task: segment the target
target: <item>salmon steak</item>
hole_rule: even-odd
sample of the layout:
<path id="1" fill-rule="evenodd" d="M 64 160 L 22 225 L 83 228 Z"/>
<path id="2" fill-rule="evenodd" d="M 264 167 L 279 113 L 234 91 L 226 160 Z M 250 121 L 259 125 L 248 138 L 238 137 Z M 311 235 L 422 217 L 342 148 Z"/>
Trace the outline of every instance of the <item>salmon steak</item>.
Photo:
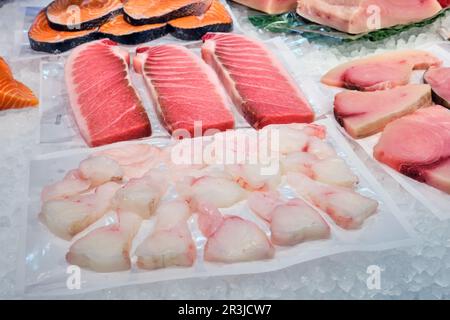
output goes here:
<path id="1" fill-rule="evenodd" d="M 175 37 L 184 40 L 198 40 L 208 32 L 230 32 L 233 27 L 233 22 L 230 15 L 220 0 L 213 0 L 213 2 L 209 9 L 202 15 L 198 16 L 189 16 L 176 19 L 169 21 L 169 24 L 172 30 L 171 34 Z"/>
<path id="2" fill-rule="evenodd" d="M 386 125 L 396 119 L 413 112 L 422 107 L 426 107 L 432 105 L 431 92 L 430 86 L 425 84 L 411 84 L 387 90 L 370 92 L 348 91 L 341 92 L 335 96 L 334 107 L 334 115 L 340 125 L 344 127 L 348 134 L 354 138 L 363 138 L 377 133 L 383 130 Z"/>
<path id="3" fill-rule="evenodd" d="M 443 62 L 432 54 L 425 51 L 417 50 L 400 50 L 371 56 L 364 58 L 351 61 L 340 65 L 332 69 L 322 77 L 321 82 L 327 85 L 363 91 L 371 91 L 388 89 L 409 83 L 410 78 L 413 70 L 425 70 L 431 67 L 439 67 Z"/>
<path id="4" fill-rule="evenodd" d="M 30 89 L 22 83 L 14 79 L 12 72 L 9 66 L 4 59 L 0 57 L 0 110 L 15 109 L 19 109 L 38 105 L 39 101 Z"/>
<path id="5" fill-rule="evenodd" d="M 183 46 L 173 45 L 162 45 L 158 46 L 138 48 L 133 62 L 136 72 L 142 74 L 144 78 L 161 121 L 169 132 L 173 134 L 177 130 L 183 130 L 193 136 L 196 132 L 196 122 L 200 125 L 198 133 L 205 134 L 209 130 L 222 131 L 234 128 L 234 118 L 231 111 L 231 107 L 217 77 L 211 69 L 196 55 Z"/>
<path id="6" fill-rule="evenodd" d="M 109 38 L 110 39 L 121 44 L 132 45 L 143 43 L 159 38 L 167 34 L 168 29 L 166 23 L 152 24 L 140 26 L 134 26 L 126 22 L 122 14 L 119 14 L 108 21 L 99 28 L 99 37 Z"/>
<path id="7" fill-rule="evenodd" d="M 169 22 L 168 21 L 182 17 L 194 15 L 197 16 L 204 14 L 212 4 L 212 0 L 169 0 L 171 1 L 163 0 L 127 0 L 124 4 L 124 12 L 126 21 L 133 25 L 140 25 Z"/>
<path id="8" fill-rule="evenodd" d="M 63 31 L 77 31 L 91 29 L 99 26 L 106 22 L 109 18 L 122 12 L 123 5 L 121 0 L 55 0 L 47 6 L 46 14 L 49 24 L 52 29 Z"/>
<path id="9" fill-rule="evenodd" d="M 279 14 L 295 10 L 297 5 L 297 0 L 231 0 L 233 1 L 256 10 L 264 12 L 270 14 Z"/>
<path id="10" fill-rule="evenodd" d="M 314 121 L 314 112 L 306 99 L 289 74 L 275 57 L 262 43 L 242 35 L 222 33 L 207 33 L 203 38 L 202 57 L 217 73 L 228 93 L 245 118 L 254 128 L 259 129 L 271 124 L 308 123 Z"/>
<path id="11" fill-rule="evenodd" d="M 92 147 L 149 136 L 152 132 L 147 114 L 139 97 L 130 80 L 129 67 L 130 59 L 128 51 L 122 49 L 114 42 L 108 39 L 102 39 L 80 46 L 73 51 L 67 60 L 65 67 L 65 78 L 72 112 L 80 132 L 87 144 Z"/>
<path id="12" fill-rule="evenodd" d="M 424 76 L 424 81 L 430 85 L 432 89 L 433 95 L 433 99 L 437 104 L 445 106 L 446 108 L 450 108 L 450 67 L 444 68 L 432 68 L 427 71 Z"/>
<path id="13" fill-rule="evenodd" d="M 389 166 L 395 170 L 420 182 L 423 182 L 444 192 L 450 195 L 450 111 L 442 106 L 430 106 L 432 107 L 423 108 L 410 115 L 405 116 L 387 125 L 379 141 L 374 149 L 374 157 L 379 161 Z"/>
<path id="14" fill-rule="evenodd" d="M 67 51 L 79 45 L 96 39 L 97 33 L 97 28 L 79 31 L 58 31 L 51 28 L 46 17 L 45 10 L 42 10 L 36 17 L 28 32 L 28 36 L 31 48 L 36 51 L 40 51 L 50 53 L 59 53 Z"/>
<path id="15" fill-rule="evenodd" d="M 358 34 L 391 27 L 398 25 L 405 25 L 421 21 L 434 16 L 439 13 L 442 8 L 437 0 L 335 0 L 298 0 L 297 13 L 304 18 L 313 22 L 323 25 L 351 34 Z"/>

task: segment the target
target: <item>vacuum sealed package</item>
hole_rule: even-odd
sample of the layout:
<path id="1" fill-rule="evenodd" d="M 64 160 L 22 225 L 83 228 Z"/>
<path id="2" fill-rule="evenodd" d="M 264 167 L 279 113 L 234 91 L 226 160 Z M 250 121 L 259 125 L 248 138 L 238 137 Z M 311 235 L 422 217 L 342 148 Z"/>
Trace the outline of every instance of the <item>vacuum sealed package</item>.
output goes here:
<path id="1" fill-rule="evenodd" d="M 88 146 L 86 141 L 82 138 L 70 105 L 69 93 L 65 68 L 68 58 L 60 56 L 56 58 L 50 58 L 42 62 L 42 73 L 41 77 L 42 89 L 41 98 L 43 102 L 40 112 L 40 147 L 44 152 Z M 157 94 L 154 89 L 149 90 L 144 77 L 136 72 L 136 65 L 145 54 L 145 50 L 155 47 L 140 46 L 139 53 L 135 54 L 135 49 L 129 49 L 120 47 L 129 52 L 130 60 L 134 60 L 128 71 L 131 83 L 142 102 L 149 119 L 152 133 L 151 137 L 166 137 L 170 136 L 167 123 L 171 118 L 162 112 L 160 106 L 154 104 L 155 99 L 150 97 Z M 264 42 L 266 46 L 293 80 L 293 86 L 297 87 L 306 98 L 314 111 L 316 120 L 327 112 L 323 103 L 324 99 L 315 99 L 321 94 L 317 92 L 316 86 L 312 80 L 301 76 L 301 70 L 296 67 L 296 59 L 280 38 Z M 217 82 L 216 87 L 220 89 L 226 106 L 232 113 L 234 120 L 234 128 L 249 127 L 249 123 L 245 118 L 249 119 L 249 115 L 243 114 L 243 109 L 236 105 L 225 91 L 227 87 Z M 184 44 L 178 49 L 183 50 L 182 54 L 188 55 L 183 48 L 195 55 L 197 60 L 201 57 L 201 43 L 197 42 L 189 44 Z M 198 64 L 206 69 L 205 73 L 211 73 L 210 67 L 199 59 Z M 195 95 L 193 103 L 198 103 L 198 95 Z M 186 82 L 189 82 L 190 75 L 186 75 Z M 183 87 L 180 87 L 180 94 L 182 95 Z M 250 92 L 251 86 L 245 87 Z M 211 78 L 219 78 L 213 74 Z M 289 99 L 286 103 L 293 103 Z M 291 111 L 284 111 L 289 115 Z M 266 105 L 270 108 L 270 102 Z"/>
<path id="2" fill-rule="evenodd" d="M 422 178 L 418 176 L 414 179 L 397 171 L 385 164 L 375 160 L 380 164 L 382 168 L 406 190 L 439 218 L 443 220 L 450 218 L 450 213 L 448 209 L 450 206 L 450 195 L 437 187 L 433 187 L 423 182 L 419 182 Z M 424 70 L 418 70 L 413 72 L 410 81 L 411 85 L 416 89 L 411 92 L 420 98 L 421 90 L 424 91 L 423 95 L 427 97 L 426 100 L 427 105 L 419 109 L 414 112 L 410 112 L 395 122 L 420 114 L 432 104 L 437 103 L 430 100 L 435 93 L 430 93 L 430 88 L 425 82 Z M 368 155 L 374 159 L 374 154 L 376 147 L 382 136 L 382 132 L 359 138 L 352 137 L 345 129 L 336 122 L 336 117 L 329 116 L 330 120 L 332 119 L 346 137 L 360 145 L 366 151 Z M 443 68 L 450 66 L 450 54 L 445 49 L 447 44 L 434 44 L 436 45 L 420 48 L 432 54 L 440 60 Z M 398 91 L 403 90 L 408 91 L 408 87 L 403 86 L 392 89 Z M 447 110 L 442 107 L 438 107 L 445 113 Z M 431 87 L 432 92 L 434 87 Z"/>
<path id="3" fill-rule="evenodd" d="M 91 149 L 75 149 L 41 155 L 31 162 L 29 182 L 29 207 L 18 273 L 18 284 L 27 295 L 65 295 L 120 286 L 178 279 L 269 272 L 321 257 L 348 251 L 382 250 L 415 243 L 414 233 L 392 200 L 355 154 L 346 140 L 328 118 L 309 124 L 272 125 L 258 131 L 248 128 L 223 132 L 210 136 L 176 141 L 169 138 L 153 138 L 145 140 L 123 142 Z M 250 162 L 255 151 L 261 161 L 261 151 L 266 149 L 264 161 Z"/>

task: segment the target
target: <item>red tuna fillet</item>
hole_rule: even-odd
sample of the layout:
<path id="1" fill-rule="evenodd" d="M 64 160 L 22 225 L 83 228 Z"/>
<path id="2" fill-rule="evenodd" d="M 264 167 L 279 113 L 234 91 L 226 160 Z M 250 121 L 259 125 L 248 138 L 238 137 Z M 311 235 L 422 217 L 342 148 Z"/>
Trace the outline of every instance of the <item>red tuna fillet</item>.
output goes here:
<path id="1" fill-rule="evenodd" d="M 127 51 L 122 49 L 113 41 L 105 39 L 82 45 L 75 49 L 68 58 L 65 68 L 65 77 L 70 100 L 70 104 L 77 124 L 82 136 L 90 147 L 98 146 L 115 142 L 145 137 L 151 135 L 151 129 L 149 119 L 140 99 L 130 80 L 128 65 L 129 61 L 129 55 Z"/>
<path id="2" fill-rule="evenodd" d="M 269 14 L 277 14 L 284 13 L 290 11 L 294 11 L 297 4 L 297 0 L 233 0 L 233 1 L 254 9 L 265 12 Z"/>
<path id="3" fill-rule="evenodd" d="M 387 125 L 379 141 L 374 149 L 374 157 L 379 161 L 412 178 L 425 183 L 450 194 L 450 111 L 440 106 L 431 106 L 433 107 L 423 108 L 412 114 L 399 119 Z"/>
<path id="4" fill-rule="evenodd" d="M 446 68 L 432 68 L 427 71 L 424 76 L 424 79 L 426 83 L 430 84 L 433 92 L 433 98 L 436 103 L 444 106 L 450 109 L 450 68 L 448 67 Z"/>
<path id="5" fill-rule="evenodd" d="M 422 107 L 426 107 L 432 105 L 431 93 L 431 89 L 429 85 L 421 84 L 412 84 L 388 90 L 370 92 L 348 91 L 344 91 L 336 95 L 334 103 L 334 113 L 337 120 L 353 138 L 361 138 L 366 137 L 381 131 L 390 122 L 405 115 L 413 112 Z"/>
<path id="6" fill-rule="evenodd" d="M 134 63 L 135 71 L 143 75 L 160 118 L 170 134 L 179 129 L 187 130 L 193 137 L 195 122 L 201 121 L 202 134 L 207 130 L 212 129 L 223 131 L 234 127 L 234 119 L 225 93 L 216 75 L 200 58 L 183 46 L 173 45 L 161 45 L 159 46 L 138 48 Z"/>
<path id="7" fill-rule="evenodd" d="M 410 78 L 413 70 L 424 70 L 430 67 L 436 67 L 441 65 L 442 61 L 433 55 L 425 51 L 417 50 L 404 50 L 385 53 L 351 61 L 340 65 L 334 68 L 324 75 L 321 80 L 324 84 L 332 86 L 341 87 L 363 91 L 371 91 L 391 88 L 409 83 Z"/>
<path id="8" fill-rule="evenodd" d="M 436 15 L 442 8 L 437 0 L 298 0 L 297 14 L 311 21 L 334 28 L 338 30 L 352 34 L 357 34 L 394 26 L 418 22 Z"/>
<path id="9" fill-rule="evenodd" d="M 202 56 L 205 61 L 214 68 L 235 104 L 240 107 L 240 111 L 251 125 L 258 129 L 271 124 L 279 124 L 312 122 L 314 118 L 314 112 L 303 94 L 283 67 L 263 44 L 257 41 L 241 35 L 221 33 L 208 33 L 203 37 Z"/>

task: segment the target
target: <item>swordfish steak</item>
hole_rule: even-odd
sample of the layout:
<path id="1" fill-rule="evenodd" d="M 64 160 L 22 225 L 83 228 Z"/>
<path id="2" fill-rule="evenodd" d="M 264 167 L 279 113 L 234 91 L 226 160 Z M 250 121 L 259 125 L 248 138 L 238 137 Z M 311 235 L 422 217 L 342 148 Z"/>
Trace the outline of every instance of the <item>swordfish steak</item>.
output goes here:
<path id="1" fill-rule="evenodd" d="M 200 126 L 202 135 L 208 130 L 217 130 L 222 131 L 234 128 L 234 119 L 225 93 L 213 71 L 200 58 L 183 46 L 175 45 L 160 45 L 152 47 L 142 47 L 137 49 L 133 64 L 136 72 L 142 74 L 144 78 L 157 112 L 162 122 L 168 131 L 173 134 L 175 130 L 186 130 L 191 136 L 195 135 L 196 123 Z"/>
<path id="2" fill-rule="evenodd" d="M 392 89 L 372 92 L 344 91 L 335 96 L 334 107 L 334 114 L 337 120 L 353 138 L 361 138 L 369 136 L 381 131 L 390 122 L 405 115 L 413 112 L 422 107 L 426 107 L 432 105 L 431 92 L 430 86 L 425 84 L 412 84 Z"/>
<path id="3" fill-rule="evenodd" d="M 397 171 L 414 179 L 427 184 L 450 194 L 450 111 L 441 106 L 433 106 L 420 109 L 414 113 L 399 119 L 387 125 L 378 143 L 374 149 L 374 157 L 379 161 L 391 167 Z"/>
<path id="4" fill-rule="evenodd" d="M 430 84 L 433 92 L 433 98 L 436 103 L 444 106 L 450 109 L 450 66 L 445 68 L 432 68 L 427 71 L 424 76 L 424 81 L 429 84 Z"/>
<path id="5" fill-rule="evenodd" d="M 311 21 L 351 34 L 357 34 L 394 26 L 418 22 L 436 15 L 442 8 L 437 0 L 298 0 L 297 14 Z"/>
<path id="6" fill-rule="evenodd" d="M 127 51 L 122 49 L 114 42 L 107 39 L 103 39 L 80 46 L 73 51 L 66 62 L 65 71 L 65 77 L 72 111 L 81 134 L 89 146 L 93 147 L 120 141 L 135 139 L 151 135 L 151 129 L 149 119 L 140 99 L 130 80 L 128 64 L 129 64 L 129 55 Z"/>
<path id="7" fill-rule="evenodd" d="M 371 56 L 364 58 L 355 60 L 339 65 L 328 72 L 322 77 L 321 82 L 327 85 L 363 91 L 372 91 L 388 89 L 399 86 L 408 84 L 413 70 L 425 70 L 431 67 L 437 67 L 441 65 L 442 61 L 430 53 L 420 50 L 400 50 Z"/>
<path id="8" fill-rule="evenodd" d="M 246 119 L 254 128 L 259 129 L 270 124 L 307 123 L 314 121 L 314 112 L 303 94 L 297 87 L 292 79 L 282 66 L 265 46 L 259 42 L 241 35 L 222 33 L 207 33 L 203 38 L 202 57 L 208 64 L 214 68 L 235 104 L 239 107 L 241 112 Z"/>

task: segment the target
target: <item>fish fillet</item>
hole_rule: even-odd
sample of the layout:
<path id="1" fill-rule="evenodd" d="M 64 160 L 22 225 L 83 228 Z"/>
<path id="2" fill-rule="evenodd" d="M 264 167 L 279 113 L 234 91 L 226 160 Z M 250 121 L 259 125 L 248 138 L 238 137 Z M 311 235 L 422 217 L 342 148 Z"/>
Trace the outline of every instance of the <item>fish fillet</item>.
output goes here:
<path id="1" fill-rule="evenodd" d="M 233 0 L 233 1 L 254 9 L 271 14 L 278 14 L 287 12 L 295 10 L 297 4 L 297 0 Z"/>
<path id="2" fill-rule="evenodd" d="M 447 68 L 441 67 L 443 68 L 431 68 L 425 73 L 424 77 L 424 81 L 430 85 L 433 93 L 433 100 L 438 104 L 450 108 L 450 67 L 445 67 Z"/>

